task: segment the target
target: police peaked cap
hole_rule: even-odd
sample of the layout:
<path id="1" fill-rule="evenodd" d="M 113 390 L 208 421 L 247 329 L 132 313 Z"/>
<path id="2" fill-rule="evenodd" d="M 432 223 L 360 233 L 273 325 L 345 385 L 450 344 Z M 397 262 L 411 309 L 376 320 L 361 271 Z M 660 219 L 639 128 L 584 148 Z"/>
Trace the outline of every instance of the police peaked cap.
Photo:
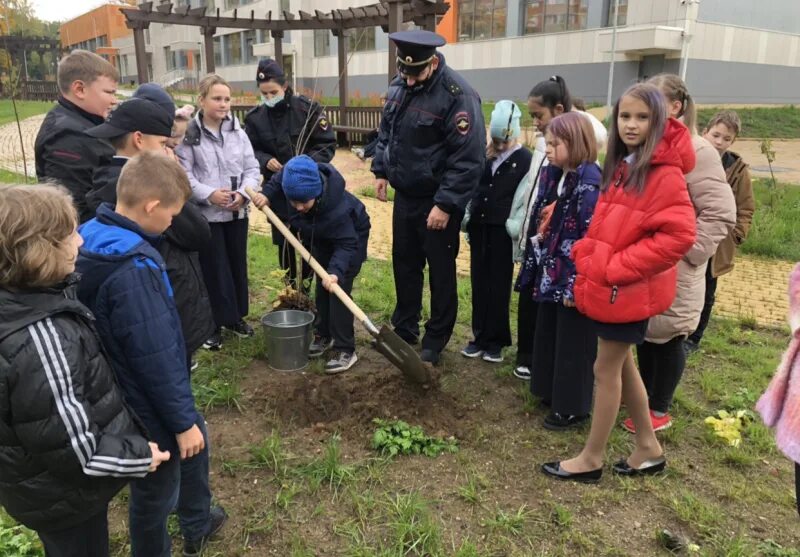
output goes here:
<path id="1" fill-rule="evenodd" d="M 283 69 L 276 60 L 269 58 L 265 58 L 260 60 L 258 64 L 256 80 L 258 84 L 275 79 L 281 79 L 285 77 Z"/>
<path id="2" fill-rule="evenodd" d="M 418 75 L 431 61 L 435 55 L 437 47 L 445 46 L 446 41 L 443 37 L 433 32 L 424 30 L 392 32 L 388 37 L 397 45 L 397 64 L 400 72 L 411 75 Z"/>

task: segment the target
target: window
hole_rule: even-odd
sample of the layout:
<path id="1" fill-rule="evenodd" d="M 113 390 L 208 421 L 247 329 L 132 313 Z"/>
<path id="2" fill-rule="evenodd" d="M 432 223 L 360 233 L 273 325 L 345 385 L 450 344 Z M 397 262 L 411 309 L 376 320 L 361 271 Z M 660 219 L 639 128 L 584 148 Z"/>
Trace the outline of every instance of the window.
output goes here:
<path id="1" fill-rule="evenodd" d="M 523 8 L 524 34 L 557 32 L 587 29 L 588 20 L 588 0 L 528 0 Z"/>
<path id="2" fill-rule="evenodd" d="M 228 10 L 240 7 L 251 3 L 256 0 L 224 0 L 224 9 Z"/>
<path id="3" fill-rule="evenodd" d="M 170 71 L 175 69 L 175 62 L 174 53 L 172 52 L 170 47 L 164 47 L 164 55 L 166 63 L 166 71 Z"/>
<path id="4" fill-rule="evenodd" d="M 619 6 L 617 26 L 625 26 L 627 23 L 628 0 L 619 0 Z M 614 22 L 615 0 L 609 0 L 609 5 L 607 17 L 607 27 L 614 27 Z"/>
<path id="5" fill-rule="evenodd" d="M 375 27 L 355 29 L 348 36 L 348 52 L 357 52 L 375 50 Z"/>
<path id="6" fill-rule="evenodd" d="M 223 41 L 224 37 L 213 37 L 213 44 L 214 58 L 215 66 L 223 66 L 222 59 L 223 45 Z"/>
<path id="7" fill-rule="evenodd" d="M 502 37 L 506 36 L 507 0 L 459 0 L 458 9 L 459 7 L 458 36 L 459 41 L 475 40 Z"/>
<path id="8" fill-rule="evenodd" d="M 253 54 L 253 46 L 257 41 L 257 35 L 255 30 L 250 30 L 242 33 L 244 42 L 244 63 L 249 64 L 255 62 L 256 58 Z"/>
<path id="9" fill-rule="evenodd" d="M 224 50 L 225 52 L 225 65 L 241 65 L 243 61 L 241 38 L 241 33 L 237 33 L 231 34 L 225 36 Z"/>
<path id="10" fill-rule="evenodd" d="M 103 47 L 107 45 L 107 37 L 105 35 L 97 37 L 96 42 L 97 40 L 97 47 Z"/>
<path id="11" fill-rule="evenodd" d="M 324 29 L 314 30 L 314 56 L 319 57 L 330 56 L 330 43 L 331 31 Z"/>
<path id="12" fill-rule="evenodd" d="M 284 11 L 290 11 L 290 0 L 280 0 L 280 9 L 281 13 Z"/>
<path id="13" fill-rule="evenodd" d="M 150 32 L 149 27 L 147 30 L 146 28 L 144 32 L 145 38 L 145 42 L 148 46 L 150 43 Z"/>

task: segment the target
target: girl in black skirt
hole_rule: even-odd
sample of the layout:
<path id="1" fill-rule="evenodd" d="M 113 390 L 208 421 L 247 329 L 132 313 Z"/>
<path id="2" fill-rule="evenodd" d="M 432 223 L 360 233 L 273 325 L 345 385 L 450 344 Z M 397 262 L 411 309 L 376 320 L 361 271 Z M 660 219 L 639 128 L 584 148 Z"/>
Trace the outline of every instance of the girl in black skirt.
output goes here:
<path id="1" fill-rule="evenodd" d="M 488 146 L 486 167 L 479 186 L 470 204 L 468 215 L 465 219 L 471 250 L 472 324 L 474 339 L 461 352 L 465 357 L 472 358 L 482 357 L 484 361 L 498 363 L 503 361 L 502 348 L 511 344 L 511 335 L 509 321 L 509 308 L 513 270 L 513 245 L 505 225 L 511 211 L 512 201 L 518 188 L 526 185 L 526 176 L 531 164 L 532 153 L 519 143 L 521 111 L 513 101 L 504 100 L 497 103 L 491 117 L 490 131 L 493 142 Z"/>

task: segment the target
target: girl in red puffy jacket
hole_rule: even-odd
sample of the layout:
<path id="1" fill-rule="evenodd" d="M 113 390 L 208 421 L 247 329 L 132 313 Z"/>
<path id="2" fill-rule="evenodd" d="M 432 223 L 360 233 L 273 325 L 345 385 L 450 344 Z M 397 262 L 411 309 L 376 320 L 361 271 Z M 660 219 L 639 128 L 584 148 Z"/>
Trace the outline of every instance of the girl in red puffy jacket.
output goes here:
<path id="1" fill-rule="evenodd" d="M 616 420 L 622 396 L 636 427 L 635 446 L 632 454 L 614 464 L 613 471 L 621 475 L 632 476 L 658 473 L 666 467 L 666 460 L 650 423 L 646 391 L 634 361 L 631 346 L 643 342 L 649 318 L 666 310 L 672 303 L 676 290 L 676 264 L 693 244 L 695 236 L 695 216 L 683 176 L 695 166 L 695 155 L 688 129 L 677 120 L 668 118 L 663 96 L 653 85 L 637 84 L 627 90 L 614 107 L 600 197 L 587 235 L 572 248 L 577 273 L 574 296 L 577 308 L 594 321 L 599 340 L 594 370 L 596 392 L 590 433 L 584 448 L 576 458 L 543 464 L 542 472 L 559 479 L 594 482 L 601 478 L 605 447 Z"/>

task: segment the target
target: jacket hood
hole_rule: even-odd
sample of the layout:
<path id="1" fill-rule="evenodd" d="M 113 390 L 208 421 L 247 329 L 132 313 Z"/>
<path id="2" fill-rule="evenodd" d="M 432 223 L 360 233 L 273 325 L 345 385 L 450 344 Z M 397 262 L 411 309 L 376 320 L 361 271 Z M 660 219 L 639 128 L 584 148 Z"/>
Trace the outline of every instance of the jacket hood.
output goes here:
<path id="1" fill-rule="evenodd" d="M 695 165 L 695 152 L 693 147 L 691 134 L 684 124 L 675 118 L 668 118 L 662 138 L 656 147 L 651 158 L 651 164 L 656 165 L 665 165 L 676 166 L 681 170 L 683 174 L 687 174 L 693 170 Z"/>
<path id="2" fill-rule="evenodd" d="M 0 288 L 0 341 L 33 323 L 55 314 L 67 311 L 80 314 L 93 320 L 91 313 L 75 299 L 75 286 L 80 279 L 80 275 L 73 273 L 62 283 L 51 288 L 45 288 L 33 290 L 11 291 Z"/>
<path id="3" fill-rule="evenodd" d="M 130 258 L 137 255 L 151 257 L 162 236 L 149 234 L 143 231 L 139 225 L 127 218 L 114 212 L 113 207 L 109 204 L 104 204 L 97 209 L 97 217 L 80 226 L 79 231 L 84 240 L 84 244 L 80 249 L 80 255 L 88 258 L 109 261 L 116 261 Z"/>

